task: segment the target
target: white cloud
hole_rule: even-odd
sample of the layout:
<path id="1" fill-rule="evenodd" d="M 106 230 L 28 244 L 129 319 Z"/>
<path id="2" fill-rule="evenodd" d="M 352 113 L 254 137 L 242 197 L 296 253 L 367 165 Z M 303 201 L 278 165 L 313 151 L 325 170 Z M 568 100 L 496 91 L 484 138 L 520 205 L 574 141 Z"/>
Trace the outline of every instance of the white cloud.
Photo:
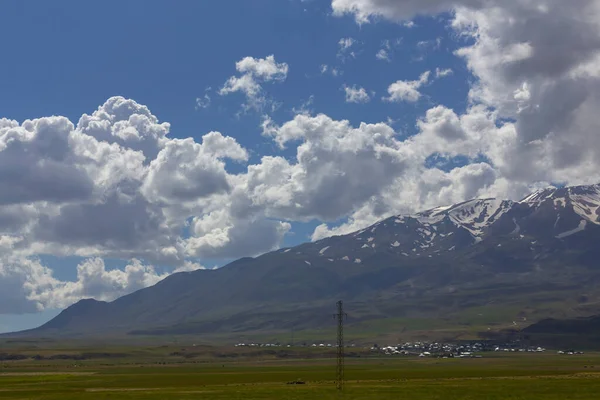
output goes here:
<path id="1" fill-rule="evenodd" d="M 407 22 L 416 15 L 421 14 L 434 14 L 450 10 L 457 4 L 464 3 L 469 3 L 478 4 L 486 0 L 430 0 L 426 1 L 420 0 L 405 0 L 401 1 L 387 0 L 332 0 L 332 7 L 335 15 L 353 14 L 359 23 L 369 23 L 373 17 L 383 17 L 399 21 Z"/>
<path id="2" fill-rule="evenodd" d="M 236 211 L 250 211 L 245 203 L 240 210 L 236 210 L 235 195 L 231 202 L 221 209 L 213 211 L 200 217 L 195 217 L 192 223 L 193 236 L 186 242 L 187 254 L 210 258 L 237 258 L 250 255 L 255 256 L 278 248 L 283 238 L 290 231 L 291 226 L 288 222 L 274 221 L 267 218 L 260 212 L 243 215 L 236 214 Z M 247 199 L 246 195 L 239 194 L 243 201 Z"/>
<path id="3" fill-rule="evenodd" d="M 249 74 L 255 78 L 259 78 L 265 81 L 276 81 L 283 82 L 287 77 L 289 66 L 285 63 L 277 63 L 273 54 L 263 59 L 258 59 L 251 57 L 247 57 L 236 63 L 236 70 L 243 74 Z"/>
<path id="4" fill-rule="evenodd" d="M 196 100 L 196 108 L 203 109 L 210 107 L 211 103 L 211 97 L 207 94 L 206 94 L 202 97 L 198 97 Z"/>
<path id="5" fill-rule="evenodd" d="M 426 166 L 426 161 L 431 157 L 437 155 L 443 160 L 458 156 L 464 156 L 475 161 L 481 154 L 495 159 L 495 151 L 505 143 L 514 140 L 514 126 L 510 124 L 499 126 L 494 114 L 488 112 L 483 106 L 470 109 L 468 113 L 460 117 L 450 109 L 439 106 L 428 111 L 425 117 L 418 122 L 419 133 L 402 141 L 394 137 L 387 143 L 388 151 L 396 148 L 398 161 L 402 160 L 404 168 L 396 170 L 388 180 L 377 179 L 377 189 L 369 193 L 369 197 L 354 206 L 346 223 L 338 226 L 331 226 L 325 223 L 316 228 L 311 239 L 317 240 L 327 236 L 348 233 L 365 227 L 383 218 L 400 213 L 409 213 L 446 204 L 450 204 L 480 196 L 498 196 L 504 198 L 518 198 L 530 190 L 531 186 L 519 184 L 513 186 L 507 185 L 501 171 L 495 168 L 493 164 L 480 162 L 445 171 L 437 167 L 431 168 Z"/>
<path id="6" fill-rule="evenodd" d="M 381 61 L 391 61 L 391 57 L 394 51 L 402 44 L 403 38 L 398 38 L 393 40 L 387 39 L 382 42 L 382 47 L 376 54 L 376 58 Z"/>
<path id="7" fill-rule="evenodd" d="M 388 50 L 384 49 L 381 49 L 377 52 L 376 57 L 377 59 L 383 61 L 391 61 L 390 58 L 390 56 Z"/>
<path id="8" fill-rule="evenodd" d="M 39 259 L 4 256 L 0 260 L 0 314 L 11 314 L 30 313 L 48 309 L 67 307 L 82 299 L 93 298 L 98 300 L 109 301 L 143 288 L 151 286 L 168 277 L 170 273 L 158 273 L 151 265 L 144 265 L 141 261 L 134 259 L 122 269 L 107 269 L 102 259 L 96 258 L 88 259 L 77 265 L 77 277 L 75 281 L 62 281 L 54 277 L 52 270 L 42 264 Z M 188 262 L 173 272 L 193 271 L 199 269 L 204 269 L 201 265 Z"/>
<path id="9" fill-rule="evenodd" d="M 596 133 L 598 126 L 593 110 L 599 106 L 598 90 L 600 86 L 600 75 L 594 72 L 578 74 L 600 55 L 600 27 L 597 22 L 600 14 L 600 1 L 582 0 L 577 7 L 570 7 L 567 3 L 547 0 L 534 4 L 523 1 L 513 1 L 510 5 L 487 8 L 463 8 L 458 10 L 453 25 L 457 30 L 477 38 L 474 45 L 460 50 L 457 54 L 465 59 L 470 69 L 480 80 L 471 90 L 471 99 L 495 109 L 502 117 L 516 119 L 516 141 L 502 150 L 502 164 L 505 168 L 504 173 L 512 180 L 534 180 L 573 183 L 583 183 L 597 179 L 595 167 L 600 148 Z"/>
<path id="10" fill-rule="evenodd" d="M 492 167 L 485 163 L 469 165 L 446 172 L 436 169 L 425 169 L 420 166 L 402 176 L 393 184 L 383 189 L 378 195 L 371 198 L 351 214 L 347 222 L 337 226 L 330 226 L 324 223 L 317 227 L 313 233 L 312 240 L 318 240 L 329 236 L 347 234 L 366 227 L 383 218 L 400 213 L 410 213 L 424 209 L 435 207 L 441 204 L 451 204 L 471 198 L 479 197 L 487 191 L 490 186 L 497 182 L 497 177 Z"/>
<path id="11" fill-rule="evenodd" d="M 417 42 L 417 48 L 421 50 L 422 51 L 434 50 L 438 50 L 441 46 L 443 38 L 439 37 L 434 40 L 429 40 L 421 41 Z"/>
<path id="12" fill-rule="evenodd" d="M 321 75 L 330 74 L 334 77 L 337 77 L 343 74 L 343 71 L 340 70 L 336 67 L 332 67 L 328 65 L 324 64 L 320 66 L 320 69 Z"/>
<path id="13" fill-rule="evenodd" d="M 210 107 L 212 103 L 212 99 L 210 95 L 208 94 L 212 91 L 212 87 L 206 87 L 204 96 L 196 98 L 196 109 L 206 109 Z"/>
<path id="14" fill-rule="evenodd" d="M 345 101 L 348 103 L 368 103 L 371 99 L 371 97 L 367 91 L 363 88 L 356 85 L 352 86 L 352 87 L 344 85 L 343 88 L 345 92 Z"/>
<path id="15" fill-rule="evenodd" d="M 278 145 L 290 147 L 293 157 L 262 155 L 261 160 L 236 173 L 228 172 L 228 162 L 246 162 L 248 152 L 232 139 L 219 134 L 206 135 L 201 142 L 168 138 L 170 127 L 134 101 L 114 97 L 75 126 L 64 117 L 53 117 L 19 123 L 0 119 L 0 169 L 11 173 L 0 176 L 0 185 L 14 190 L 0 194 L 1 266 L 0 306 L 5 310 L 22 312 L 94 292 L 97 281 L 114 283 L 115 290 L 106 293 L 121 293 L 152 281 L 161 275 L 131 261 L 129 272 L 113 274 L 92 261 L 83 268 L 77 286 L 58 281 L 32 255 L 43 254 L 132 258 L 184 268 L 191 258 L 251 255 L 279 246 L 292 221 L 320 220 L 323 224 L 314 231 L 313 239 L 357 229 L 386 216 L 484 196 L 517 198 L 532 189 L 550 182 L 574 184 L 600 181 L 600 127 L 596 115 L 600 100 L 600 73 L 596 65 L 600 57 L 599 1 L 583 0 L 575 7 L 564 1 L 488 0 L 425 1 L 333 0 L 335 13 L 353 12 L 362 23 L 374 16 L 403 22 L 417 15 L 452 10 L 452 25 L 458 34 L 470 36 L 469 44 L 455 54 L 464 59 L 473 76 L 468 108 L 462 114 L 443 106 L 432 107 L 416 122 L 418 133 L 410 138 L 401 136 L 385 123 L 355 125 L 323 115 L 299 115 L 281 124 L 265 119 L 264 134 Z M 285 80 L 280 70 L 254 59 L 240 64 L 238 80 L 250 76 L 251 80 L 231 83 L 243 93 L 263 95 L 262 83 Z M 418 101 L 429 74 L 416 81 L 399 81 L 389 89 L 389 101 Z M 457 155 L 470 163 L 456 168 L 449 167 Z M 347 223 L 330 225 L 341 218 L 348 218 Z M 189 229 L 191 238 L 180 236 Z"/>
<path id="16" fill-rule="evenodd" d="M 338 45 L 339 48 L 337 56 L 344 62 L 348 57 L 355 58 L 359 55 L 354 49 L 359 42 L 353 38 L 349 37 L 347 38 L 343 38 L 339 40 Z"/>
<path id="17" fill-rule="evenodd" d="M 91 115 L 84 114 L 79 120 L 75 134 L 77 135 L 76 141 L 81 141 L 83 146 L 91 146 L 93 149 L 80 149 L 84 151 L 90 151 L 86 157 L 97 151 L 101 153 L 93 156 L 106 155 L 106 147 L 102 144 L 97 145 L 87 138 L 91 137 L 100 142 L 113 143 L 134 151 L 142 151 L 147 161 L 155 157 L 163 146 L 170 129 L 170 123 L 159 123 L 158 118 L 152 114 L 147 107 L 136 102 L 119 96 L 115 96 L 109 99 Z M 79 135 L 80 133 L 86 136 Z"/>
<path id="18" fill-rule="evenodd" d="M 435 76 L 439 79 L 440 78 L 446 77 L 451 75 L 455 72 L 453 70 L 449 68 L 445 69 L 436 68 Z"/>
<path id="19" fill-rule="evenodd" d="M 236 70 L 242 75 L 230 77 L 223 87 L 220 89 L 219 94 L 223 96 L 233 93 L 240 92 L 244 93 L 246 97 L 246 102 L 243 107 L 247 110 L 252 109 L 259 111 L 266 106 L 272 103 L 265 94 L 261 83 L 271 82 L 280 83 L 286 80 L 289 69 L 288 63 L 277 63 L 273 54 L 263 59 L 259 59 L 251 57 L 246 57 L 236 63 Z"/>
<path id="20" fill-rule="evenodd" d="M 497 144 L 493 151 L 495 164 L 509 180 L 515 183 L 551 181 L 572 184 L 597 181 L 597 160 L 600 146 L 597 137 L 598 124 L 593 111 L 599 104 L 600 75 L 597 68 L 591 67 L 600 57 L 600 27 L 597 22 L 600 14 L 600 2 L 596 0 L 581 0 L 575 8 L 568 2 L 553 0 L 529 1 L 525 0 L 493 1 L 476 0 L 383 2 L 376 0 L 333 0 L 332 5 L 336 14 L 353 13 L 359 22 L 364 23 L 374 17 L 381 17 L 401 22 L 420 14 L 433 14 L 451 9 L 454 13 L 452 25 L 458 34 L 471 37 L 474 44 L 460 49 L 456 54 L 464 59 L 476 79 L 470 93 L 471 102 L 488 107 L 500 117 L 516 120 L 514 138 Z"/>
<path id="21" fill-rule="evenodd" d="M 226 171 L 226 161 L 246 162 L 249 154 L 234 139 L 215 132 L 204 135 L 200 144 L 191 139 L 168 139 L 169 124 L 159 122 L 144 105 L 119 97 L 113 97 L 91 115 L 83 115 L 76 127 L 65 117 L 51 117 L 17 123 L 6 119 L 0 122 L 0 163 L 5 174 L 0 174 L 0 185 L 11 189 L 0 193 L 0 230 L 2 234 L 20 238 L 16 249 L 10 250 L 24 257 L 42 254 L 60 256 L 76 255 L 83 257 L 142 258 L 154 262 L 180 266 L 187 261 L 186 245 L 181 233 L 187 220 L 215 207 L 221 196 L 231 192 L 233 176 Z M 274 72 L 259 63 L 255 68 L 257 76 L 276 76 Z M 245 63 L 239 68 L 246 72 L 252 65 Z"/>
<path id="22" fill-rule="evenodd" d="M 431 72 L 427 71 L 422 74 L 418 80 L 410 81 L 404 81 L 400 80 L 390 85 L 388 88 L 389 97 L 384 97 L 383 100 L 390 102 L 417 102 L 421 97 L 419 90 L 423 85 L 428 84 L 430 73 Z"/>
<path id="23" fill-rule="evenodd" d="M 356 44 L 356 40 L 352 38 L 348 37 L 350 38 L 344 38 L 340 39 L 338 43 L 339 47 L 339 51 L 344 52 L 348 50 L 355 44 Z"/>
<path id="24" fill-rule="evenodd" d="M 305 114 L 309 115 L 313 113 L 313 109 L 311 108 L 314 104 L 315 95 L 312 95 L 298 107 L 293 107 L 291 111 L 292 111 L 293 114 Z"/>
<path id="25" fill-rule="evenodd" d="M 420 134 L 402 141 L 388 124 L 364 124 L 354 127 L 347 121 L 337 121 L 325 115 L 310 116 L 307 112 L 280 126 L 266 118 L 263 132 L 280 146 L 294 146 L 295 159 L 264 155 L 260 161 L 235 174 L 227 171 L 227 162 L 247 162 L 249 155 L 234 139 L 215 132 L 204 135 L 199 143 L 192 139 L 172 139 L 167 136 L 168 124 L 162 123 L 144 107 L 130 100 L 112 98 L 93 115 L 82 117 L 78 128 L 58 117 L 22 125 L 4 120 L 0 137 L 22 137 L 35 144 L 37 128 L 44 127 L 46 135 L 69 138 L 54 142 L 54 147 L 34 146 L 40 159 L 66 153 L 64 169 L 78 171 L 89 189 L 85 195 L 53 199 L 43 186 L 32 187 L 40 193 L 15 199 L 0 207 L 0 226 L 9 238 L 19 238 L 11 252 L 23 259 L 39 254 L 142 259 L 178 267 L 191 258 L 255 255 L 277 247 L 290 229 L 289 221 L 323 220 L 327 222 L 353 214 L 356 221 L 367 221 L 367 217 L 355 217 L 359 211 L 374 218 L 392 212 L 434 202 L 405 204 L 425 196 L 413 181 L 423 179 L 425 159 L 438 152 L 442 158 L 463 154 L 471 158 L 483 152 L 500 169 L 511 164 L 503 163 L 506 146 L 514 146 L 514 131 L 497 129 L 493 115 L 475 107 L 468 116 L 459 116 L 442 107 L 431 109 L 419 124 Z M 415 188 L 411 196 L 395 194 L 398 185 Z M 495 142 L 484 144 L 481 130 L 488 129 Z M 49 175 L 47 186 L 62 178 Z M 362 96 L 359 88 L 354 88 L 356 101 Z M 23 194 L 31 191 L 25 179 Z M 2 151 L 11 151 L 12 140 Z M 183 231 L 190 231 L 190 238 L 181 236 Z"/>
<path id="26" fill-rule="evenodd" d="M 300 141 L 296 154 L 296 160 L 292 163 L 281 157 L 263 157 L 260 164 L 249 166 L 246 191 L 252 204 L 264 208 L 267 216 L 292 220 L 305 220 L 314 218 L 326 220 L 337 219 L 352 211 L 393 181 L 412 161 L 412 154 L 405 151 L 396 139 L 394 130 L 385 124 L 362 124 L 355 129 L 348 121 L 336 121 L 323 114 L 313 117 L 301 115 L 279 127 L 269 125 L 265 133 L 276 141 L 281 147 Z"/>
<path id="27" fill-rule="evenodd" d="M 63 117 L 50 117 L 36 120 L 28 120 L 19 126 L 16 122 L 6 123 L 4 128 L 0 128 L 0 204 L 5 205 L 43 201 L 53 203 L 91 199 L 93 188 L 93 181 L 84 171 L 75 167 L 75 159 L 78 155 L 69 144 L 74 127 L 70 121 Z"/>
<path id="28" fill-rule="evenodd" d="M 232 138 L 223 136 L 217 132 L 212 132 L 202 137 L 202 144 L 196 143 L 192 138 L 171 140 L 151 163 L 142 190 L 146 197 L 155 201 L 167 203 L 173 203 L 194 201 L 215 194 L 229 192 L 230 187 L 223 157 L 239 161 L 247 161 L 249 154 Z"/>

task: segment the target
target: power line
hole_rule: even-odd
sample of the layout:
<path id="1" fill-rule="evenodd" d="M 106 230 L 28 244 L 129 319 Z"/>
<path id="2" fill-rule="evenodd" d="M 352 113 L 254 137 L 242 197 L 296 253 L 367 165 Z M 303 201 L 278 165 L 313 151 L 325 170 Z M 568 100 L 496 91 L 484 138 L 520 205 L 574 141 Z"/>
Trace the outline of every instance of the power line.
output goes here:
<path id="1" fill-rule="evenodd" d="M 337 390 L 343 390 L 344 380 L 344 319 L 347 318 L 347 314 L 344 313 L 343 308 L 343 303 L 341 300 L 336 303 L 337 305 L 337 313 L 333 315 L 337 320 L 337 355 L 336 378 L 336 386 Z"/>

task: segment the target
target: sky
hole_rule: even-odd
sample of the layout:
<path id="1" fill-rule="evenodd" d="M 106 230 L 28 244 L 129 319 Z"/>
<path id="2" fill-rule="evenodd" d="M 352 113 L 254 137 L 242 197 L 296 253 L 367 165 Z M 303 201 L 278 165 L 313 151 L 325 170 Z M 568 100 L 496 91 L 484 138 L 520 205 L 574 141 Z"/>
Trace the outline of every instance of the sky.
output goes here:
<path id="1" fill-rule="evenodd" d="M 600 101 L 600 0 L 541 0 L 224 0 L 220 1 L 114 0 L 87 3 L 77 0 L 4 0 L 0 5 L 0 47 L 3 53 L 0 74 L 0 332 L 35 327 L 82 298 L 108 301 L 154 284 L 176 272 L 220 267 L 235 259 L 357 230 L 392 215 L 410 213 L 482 196 L 516 200 L 543 186 L 600 183 L 600 121 L 595 117 Z"/>

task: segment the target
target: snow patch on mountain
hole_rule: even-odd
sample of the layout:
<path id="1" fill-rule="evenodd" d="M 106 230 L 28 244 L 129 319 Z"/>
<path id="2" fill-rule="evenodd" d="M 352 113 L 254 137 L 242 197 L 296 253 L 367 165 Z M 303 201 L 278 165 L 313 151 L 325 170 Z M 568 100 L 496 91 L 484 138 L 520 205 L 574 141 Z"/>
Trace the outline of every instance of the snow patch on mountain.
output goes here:
<path id="1" fill-rule="evenodd" d="M 520 201 L 519 203 L 523 203 L 528 204 L 532 206 L 538 206 L 542 203 L 548 199 L 552 198 L 555 193 L 556 193 L 557 189 L 553 188 L 546 188 L 537 191 L 529 195 Z"/>
<path id="2" fill-rule="evenodd" d="M 586 220 L 595 224 L 600 224 L 600 187 L 597 185 L 590 187 L 583 193 L 569 193 L 573 208 L 576 213 Z"/>
<path id="3" fill-rule="evenodd" d="M 514 225 L 515 223 L 515 228 L 511 233 L 511 235 L 516 235 L 520 233 L 521 229 L 521 228 L 516 219 L 517 218 L 512 218 Z"/>
<path id="4" fill-rule="evenodd" d="M 596 224 L 600 224 L 600 185 L 592 185 L 588 186 L 581 186 L 565 188 L 546 188 L 533 193 L 519 202 L 521 204 L 526 204 L 532 207 L 538 207 L 547 201 L 552 201 L 555 209 L 562 208 L 572 207 L 573 211 L 589 222 Z"/>
<path id="5" fill-rule="evenodd" d="M 600 225 L 600 185 L 593 185 L 565 188 L 548 188 L 537 191 L 517 202 L 490 198 L 466 201 L 461 203 L 439 207 L 413 214 L 397 215 L 350 234 L 346 238 L 338 237 L 335 242 L 325 239 L 315 243 L 314 253 L 323 256 L 333 257 L 337 260 L 352 261 L 359 257 L 366 264 L 364 254 L 378 251 L 377 247 L 381 246 L 398 255 L 407 254 L 415 255 L 421 251 L 425 256 L 452 251 L 459 251 L 469 246 L 484 242 L 489 235 L 509 235 L 515 240 L 550 234 L 552 238 L 565 238 L 587 228 L 583 222 L 577 228 L 564 232 L 563 231 L 578 224 L 580 220 L 586 221 L 588 230 L 591 224 Z M 554 226 L 553 232 L 537 228 L 538 221 L 547 221 L 549 229 Z M 342 250 L 352 251 L 357 253 L 348 253 Z"/>
<path id="6" fill-rule="evenodd" d="M 429 228 L 419 230 L 422 232 L 426 232 L 428 236 L 432 235 L 431 230 L 437 230 L 439 224 L 445 220 L 448 220 L 458 227 L 466 229 L 474 238 L 480 238 L 484 233 L 486 228 L 511 209 L 514 203 L 510 201 L 495 199 L 484 199 L 480 200 L 472 200 L 454 205 L 440 207 L 419 213 L 414 216 L 423 226 Z M 436 236 L 432 236 L 429 240 L 433 240 Z"/>
<path id="7" fill-rule="evenodd" d="M 562 239 L 582 231 L 585 230 L 588 221 L 586 220 L 581 220 L 577 228 L 562 233 L 556 236 L 557 238 Z"/>

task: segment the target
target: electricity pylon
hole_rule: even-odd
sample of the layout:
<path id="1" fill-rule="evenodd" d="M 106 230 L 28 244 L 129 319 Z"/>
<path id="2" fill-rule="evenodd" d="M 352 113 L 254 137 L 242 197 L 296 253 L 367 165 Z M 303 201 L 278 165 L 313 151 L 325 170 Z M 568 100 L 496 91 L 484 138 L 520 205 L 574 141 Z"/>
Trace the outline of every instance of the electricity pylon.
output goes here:
<path id="1" fill-rule="evenodd" d="M 337 357 L 336 380 L 336 386 L 337 390 L 343 390 L 344 382 L 344 321 L 347 316 L 343 310 L 343 302 L 338 300 L 337 305 L 337 313 L 333 315 L 337 322 Z"/>

